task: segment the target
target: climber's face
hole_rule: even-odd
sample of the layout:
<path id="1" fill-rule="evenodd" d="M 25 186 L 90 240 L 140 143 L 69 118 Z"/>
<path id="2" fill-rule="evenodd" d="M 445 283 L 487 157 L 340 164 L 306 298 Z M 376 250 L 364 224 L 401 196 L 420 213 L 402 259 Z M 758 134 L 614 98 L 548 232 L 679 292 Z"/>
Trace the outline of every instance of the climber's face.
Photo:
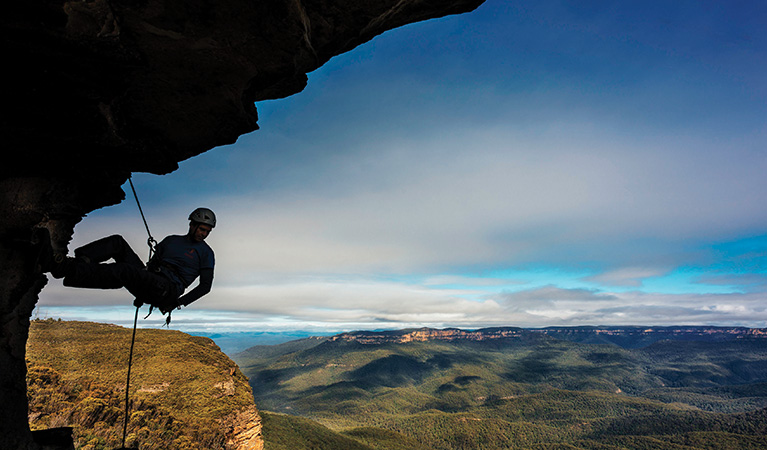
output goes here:
<path id="1" fill-rule="evenodd" d="M 189 234 L 192 240 L 196 242 L 201 242 L 205 240 L 213 229 L 210 226 L 205 224 L 198 224 L 192 223 L 194 224 L 190 224 L 190 232 Z"/>

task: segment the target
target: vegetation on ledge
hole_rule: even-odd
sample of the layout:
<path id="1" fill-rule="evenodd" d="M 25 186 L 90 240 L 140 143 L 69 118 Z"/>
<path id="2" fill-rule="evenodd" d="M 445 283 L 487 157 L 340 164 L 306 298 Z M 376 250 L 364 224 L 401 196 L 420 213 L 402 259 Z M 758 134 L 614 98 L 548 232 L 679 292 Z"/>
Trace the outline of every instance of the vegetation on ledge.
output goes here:
<path id="1" fill-rule="evenodd" d="M 126 445 L 138 446 L 142 449 L 226 449 L 235 414 L 244 408 L 253 407 L 252 392 L 239 368 L 208 338 L 195 337 L 173 330 L 139 329 L 136 335 L 130 390 L 130 416 Z M 128 357 L 132 330 L 112 325 L 83 322 L 32 321 L 27 349 L 29 416 L 31 429 L 73 426 L 76 448 L 96 450 L 121 447 Z"/>

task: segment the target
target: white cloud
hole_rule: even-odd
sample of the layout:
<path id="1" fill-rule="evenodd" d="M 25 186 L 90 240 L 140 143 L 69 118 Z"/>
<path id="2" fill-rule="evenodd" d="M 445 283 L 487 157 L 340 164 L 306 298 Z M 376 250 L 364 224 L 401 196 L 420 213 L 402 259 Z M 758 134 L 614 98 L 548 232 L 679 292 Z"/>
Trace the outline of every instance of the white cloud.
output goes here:
<path id="1" fill-rule="evenodd" d="M 412 142 L 393 148 L 382 142 L 375 148 L 373 162 L 370 155 L 345 154 L 331 166 L 318 167 L 325 175 L 319 184 L 311 181 L 276 193 L 249 193 L 226 201 L 220 208 L 228 223 L 215 232 L 223 236 L 217 246 L 223 258 L 238 262 L 236 266 L 260 270 L 315 271 L 406 271 L 458 265 L 536 262 L 545 259 L 561 264 L 583 258 L 655 271 L 686 260 L 689 242 L 749 232 L 767 220 L 759 193 L 763 190 L 767 162 L 757 155 L 742 155 L 736 167 L 732 156 L 718 155 L 698 142 L 680 140 L 675 148 L 652 148 L 652 140 L 637 142 L 605 131 L 570 138 L 561 128 L 558 136 L 535 139 L 509 130 L 479 130 Z M 633 282 L 623 273 L 609 274 L 615 282 Z M 351 169 L 366 164 L 364 172 Z"/>
<path id="2" fill-rule="evenodd" d="M 608 286 L 617 286 L 640 287 L 644 279 L 661 276 L 667 273 L 669 269 L 663 270 L 658 268 L 644 267 L 624 267 L 584 278 L 585 280 Z"/>
<path id="3" fill-rule="evenodd" d="M 550 17 L 552 10 L 525 9 L 502 16 L 487 15 L 480 24 L 470 22 L 475 13 L 442 22 L 460 43 L 460 55 L 425 51 L 413 58 L 410 41 L 388 33 L 357 54 L 347 53 L 314 74 L 307 90 L 289 99 L 259 105 L 262 130 L 181 164 L 181 170 L 161 178 L 138 174 L 134 179 L 154 237 L 185 232 L 187 213 L 198 206 L 209 206 L 219 214 L 219 225 L 209 239 L 218 256 L 214 291 L 184 314 L 221 309 L 235 312 L 230 324 L 245 319 L 262 324 L 345 324 L 520 325 L 660 323 L 763 323 L 763 255 L 753 254 L 747 273 L 705 272 L 723 261 L 712 245 L 764 234 L 767 224 L 763 195 L 767 189 L 765 141 L 764 79 L 758 61 L 716 44 L 709 35 L 688 35 L 682 48 L 657 34 L 630 28 L 636 40 L 595 38 L 579 17 Z M 123 233 L 141 256 L 146 254 L 144 225 L 129 193 L 126 203 L 93 213 L 77 227 L 72 248 L 108 234 Z M 683 266 L 696 268 L 700 290 L 737 283 L 753 293 L 728 296 L 646 294 L 608 291 L 641 287 Z M 592 288 L 575 290 L 553 274 L 548 287 L 522 290 L 531 279 L 507 280 L 481 274 L 538 265 L 588 273 L 581 281 Z M 53 282 L 40 297 L 44 305 L 119 305 L 128 300 L 128 293 L 64 289 Z M 430 21 L 422 45 L 445 49 L 438 22 Z M 390 72 L 391 61 L 376 59 L 376 45 L 386 56 L 397 55 L 399 71 Z M 717 54 L 688 56 L 684 51 L 715 49 Z M 417 24 L 401 31 L 403 36 L 420 36 Z M 587 67 L 571 67 L 575 56 L 586 59 Z M 757 30 L 757 24 L 745 23 L 731 29 Z M 479 34 L 461 39 L 462 29 Z"/>
<path id="4" fill-rule="evenodd" d="M 215 326 L 210 324 L 219 321 L 220 328 L 238 327 L 242 329 L 311 329 L 318 330 L 389 329 L 418 326 L 476 328 L 486 326 L 518 326 L 533 327 L 557 325 L 668 325 L 674 324 L 762 326 L 767 319 L 763 295 L 756 294 L 700 295 L 667 295 L 632 292 L 613 293 L 582 289 L 563 289 L 550 286 L 529 290 L 489 295 L 465 290 L 429 289 L 414 284 L 359 280 L 338 280 L 332 283 L 320 280 L 293 280 L 289 282 L 233 288 L 220 288 L 191 306 L 174 313 L 175 326 L 190 329 Z M 115 306 L 61 308 L 75 303 L 49 301 L 39 307 L 42 315 L 69 310 L 70 318 L 124 322 L 132 318 L 129 308 L 130 302 L 123 297 Z"/>

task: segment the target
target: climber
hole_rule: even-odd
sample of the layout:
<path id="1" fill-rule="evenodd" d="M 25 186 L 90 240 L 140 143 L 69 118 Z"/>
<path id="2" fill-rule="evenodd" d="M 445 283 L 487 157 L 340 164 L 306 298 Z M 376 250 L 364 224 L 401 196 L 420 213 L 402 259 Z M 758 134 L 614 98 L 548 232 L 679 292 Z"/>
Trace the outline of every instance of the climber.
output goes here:
<path id="1" fill-rule="evenodd" d="M 216 224 L 216 217 L 210 209 L 198 208 L 189 215 L 189 229 L 186 235 L 169 235 L 157 245 L 153 255 L 146 266 L 121 235 L 114 235 L 97 240 L 76 249 L 74 258 L 56 255 L 53 251 L 47 229 L 41 228 L 38 237 L 40 248 L 39 265 L 42 272 L 50 272 L 55 278 L 63 278 L 64 285 L 70 287 L 105 289 L 118 289 L 124 287 L 135 297 L 134 305 L 138 307 L 146 303 L 158 308 L 164 313 L 188 305 L 210 292 L 214 273 L 214 253 L 205 240 Z M 200 281 L 197 287 L 184 295 L 184 291 L 199 277 Z M 114 262 L 105 264 L 112 258 Z"/>

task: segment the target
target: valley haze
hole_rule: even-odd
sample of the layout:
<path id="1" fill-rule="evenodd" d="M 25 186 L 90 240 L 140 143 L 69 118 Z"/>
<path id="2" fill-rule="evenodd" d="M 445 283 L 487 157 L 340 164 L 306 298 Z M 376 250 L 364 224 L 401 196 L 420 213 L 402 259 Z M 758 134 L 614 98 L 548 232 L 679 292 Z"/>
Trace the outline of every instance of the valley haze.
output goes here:
<path id="1" fill-rule="evenodd" d="M 246 332 L 219 333 L 213 332 L 189 331 L 188 334 L 212 338 L 223 352 L 231 356 L 255 346 L 268 346 L 310 338 L 322 341 L 352 341 L 364 344 L 404 343 L 434 340 L 443 341 L 511 339 L 534 335 L 549 336 L 557 339 L 590 344 L 611 344 L 626 348 L 640 348 L 665 339 L 684 341 L 704 341 L 709 342 L 742 339 L 763 339 L 767 345 L 767 328 L 684 326 L 666 326 L 662 327 L 638 326 L 613 327 L 608 326 L 581 326 L 577 327 L 557 327 L 535 328 L 503 327 L 468 329 L 447 328 L 443 329 L 425 328 L 397 330 L 359 330 L 344 333 L 320 335 L 300 331 L 280 333 Z"/>

